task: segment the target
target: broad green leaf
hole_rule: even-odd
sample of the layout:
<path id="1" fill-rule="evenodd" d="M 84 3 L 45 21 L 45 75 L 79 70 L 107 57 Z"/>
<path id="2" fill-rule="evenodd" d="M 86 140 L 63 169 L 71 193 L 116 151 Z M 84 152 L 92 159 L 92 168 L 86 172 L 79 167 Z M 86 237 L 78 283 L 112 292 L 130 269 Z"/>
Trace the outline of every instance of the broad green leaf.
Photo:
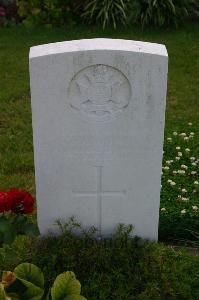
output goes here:
<path id="1" fill-rule="evenodd" d="M 51 289 L 51 292 L 52 300 L 61 300 L 65 299 L 65 297 L 70 295 L 73 294 L 79 295 L 81 291 L 81 287 L 80 283 L 76 278 L 74 273 L 69 271 L 67 272 L 65 272 L 57 276 L 53 285 Z"/>
<path id="2" fill-rule="evenodd" d="M 20 295 L 22 300 L 41 300 L 44 293 L 44 277 L 42 271 L 36 266 L 32 264 L 28 263 L 23 263 L 16 267 L 14 271 L 16 275 L 17 278 L 23 283 L 26 288 L 26 291 L 21 295 Z"/>
<path id="3" fill-rule="evenodd" d="M 70 295 L 66 297 L 61 300 L 88 300 L 86 298 L 80 295 Z"/>
<path id="4" fill-rule="evenodd" d="M 41 288 L 44 288 L 44 277 L 42 272 L 40 268 L 39 268 L 33 264 L 27 263 L 23 263 L 19 265 L 14 269 L 14 273 L 15 273 L 17 278 L 21 280 L 25 280 Z"/>

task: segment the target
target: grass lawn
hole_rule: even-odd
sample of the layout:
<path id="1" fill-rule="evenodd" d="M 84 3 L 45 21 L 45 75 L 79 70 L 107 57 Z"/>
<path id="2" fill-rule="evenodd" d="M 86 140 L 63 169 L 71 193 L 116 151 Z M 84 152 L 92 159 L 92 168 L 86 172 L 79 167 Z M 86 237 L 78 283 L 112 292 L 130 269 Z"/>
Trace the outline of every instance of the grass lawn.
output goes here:
<path id="1" fill-rule="evenodd" d="M 164 167 L 167 160 L 175 160 L 168 172 L 163 172 L 161 203 L 161 207 L 167 210 L 161 212 L 160 223 L 160 239 L 168 239 L 187 238 L 191 235 L 186 229 L 195 230 L 199 228 L 198 217 L 198 212 L 193 210 L 192 206 L 199 206 L 198 196 L 198 190 L 193 183 L 198 180 L 198 173 L 192 176 L 189 172 L 194 171 L 198 172 L 199 144 L 199 40 L 199 23 L 192 23 L 175 30 L 156 30 L 148 29 L 143 31 L 133 28 L 123 28 L 116 31 L 110 30 L 103 30 L 93 27 L 78 27 L 70 30 L 45 28 L 27 29 L 22 27 L 0 28 L 0 190 L 5 190 L 14 186 L 25 189 L 35 195 L 34 170 L 32 139 L 31 116 L 29 83 L 28 66 L 28 53 L 31 46 L 45 43 L 84 38 L 105 37 L 140 40 L 165 44 L 169 54 L 169 72 L 165 138 L 165 147 Z M 184 132 L 189 136 L 189 132 L 195 132 L 194 137 L 185 142 L 183 138 L 173 136 L 174 131 L 180 133 Z M 182 164 L 187 165 L 189 169 L 183 177 L 173 175 L 173 171 L 180 169 Z M 179 189 L 186 188 L 188 201 L 179 200 Z M 179 161 L 175 161 L 177 145 L 181 147 L 183 156 Z M 190 157 L 196 157 L 196 166 L 193 166 Z M 176 186 L 167 183 L 168 179 L 176 182 Z M 190 154 L 184 154 L 186 147 L 190 148 Z M 167 137 L 172 137 L 172 142 L 167 141 Z M 182 209 L 186 209 L 186 214 L 181 213 Z M 194 123 L 191 127 L 187 124 L 190 122 Z"/>

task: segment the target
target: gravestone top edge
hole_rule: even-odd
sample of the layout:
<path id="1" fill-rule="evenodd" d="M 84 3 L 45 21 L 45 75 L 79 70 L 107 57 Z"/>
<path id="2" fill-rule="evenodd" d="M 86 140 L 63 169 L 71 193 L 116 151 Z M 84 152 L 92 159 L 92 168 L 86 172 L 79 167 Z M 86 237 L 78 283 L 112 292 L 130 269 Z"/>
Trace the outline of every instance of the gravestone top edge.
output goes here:
<path id="1" fill-rule="evenodd" d="M 29 58 L 30 60 L 34 58 L 51 55 L 56 54 L 61 54 L 69 52 L 69 53 L 74 52 L 88 51 L 99 50 L 104 51 L 108 50 L 117 51 L 124 51 L 138 53 L 143 53 L 147 54 L 163 56 L 168 57 L 168 54 L 165 45 L 161 44 L 145 42 L 130 40 L 117 39 L 101 38 L 97 38 L 93 39 L 87 39 L 75 40 L 53 43 L 46 44 L 35 46 L 30 48 Z"/>

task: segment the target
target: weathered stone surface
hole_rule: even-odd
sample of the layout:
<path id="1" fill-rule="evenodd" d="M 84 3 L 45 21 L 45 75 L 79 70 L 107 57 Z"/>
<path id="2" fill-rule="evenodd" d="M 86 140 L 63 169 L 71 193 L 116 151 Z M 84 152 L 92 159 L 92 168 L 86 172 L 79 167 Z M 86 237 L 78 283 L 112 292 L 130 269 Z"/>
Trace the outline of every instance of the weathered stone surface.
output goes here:
<path id="1" fill-rule="evenodd" d="M 166 48 L 162 45 L 125 40 L 98 39 L 65 42 L 32 47 L 30 51 L 30 72 L 36 181 L 38 221 L 41 233 L 52 230 L 56 219 L 66 219 L 74 215 L 86 227 L 94 225 L 99 229 L 99 235 L 109 236 L 118 223 L 132 224 L 134 228 L 134 233 L 145 238 L 157 239 L 158 233 L 159 203 L 165 105 L 168 61 Z"/>

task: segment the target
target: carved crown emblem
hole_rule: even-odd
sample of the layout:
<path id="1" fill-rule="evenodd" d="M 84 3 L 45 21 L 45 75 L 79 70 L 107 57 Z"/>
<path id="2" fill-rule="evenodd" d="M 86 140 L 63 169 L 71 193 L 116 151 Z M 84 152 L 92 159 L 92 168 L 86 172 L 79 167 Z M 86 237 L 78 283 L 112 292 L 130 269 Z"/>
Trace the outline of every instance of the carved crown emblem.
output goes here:
<path id="1" fill-rule="evenodd" d="M 130 91 L 130 85 L 127 78 L 118 70 L 112 67 L 104 65 L 95 65 L 86 68 L 78 72 L 71 82 L 69 90 L 70 98 L 70 106 L 74 109 L 92 116 L 94 116 L 98 119 L 101 119 L 101 117 L 108 117 L 119 112 L 123 110 L 127 107 L 129 103 Z"/>

